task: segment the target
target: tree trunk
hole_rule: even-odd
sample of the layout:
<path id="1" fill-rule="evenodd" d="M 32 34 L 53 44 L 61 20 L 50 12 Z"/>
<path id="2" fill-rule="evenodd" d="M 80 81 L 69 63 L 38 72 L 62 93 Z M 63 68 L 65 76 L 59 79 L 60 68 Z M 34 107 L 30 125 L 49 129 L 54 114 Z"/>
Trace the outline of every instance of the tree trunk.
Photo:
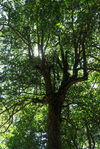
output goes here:
<path id="1" fill-rule="evenodd" d="M 91 133 L 91 137 L 93 144 L 92 149 L 95 149 L 95 141 Z"/>
<path id="2" fill-rule="evenodd" d="M 49 104 L 48 111 L 48 127 L 47 125 L 48 129 L 47 127 L 48 131 L 47 129 L 48 137 L 48 142 L 47 149 L 61 149 L 61 136 L 60 132 L 61 118 L 61 107 L 62 107 L 58 100 L 53 101 L 55 102 Z"/>
<path id="3" fill-rule="evenodd" d="M 89 147 L 89 149 L 92 149 L 91 138 L 89 131 L 88 125 L 87 127 L 86 125 L 87 132 L 87 136 Z"/>

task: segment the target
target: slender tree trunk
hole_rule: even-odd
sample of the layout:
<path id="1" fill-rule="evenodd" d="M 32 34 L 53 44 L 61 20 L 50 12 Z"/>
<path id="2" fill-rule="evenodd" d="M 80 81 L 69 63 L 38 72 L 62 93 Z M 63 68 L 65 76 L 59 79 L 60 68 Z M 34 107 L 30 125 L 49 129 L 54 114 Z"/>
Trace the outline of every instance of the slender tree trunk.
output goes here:
<path id="1" fill-rule="evenodd" d="M 92 148 L 95 149 L 95 141 L 91 133 L 91 137 L 93 144 Z"/>
<path id="2" fill-rule="evenodd" d="M 89 131 L 88 125 L 87 127 L 86 125 L 87 132 L 87 136 L 89 147 L 89 149 L 92 149 L 91 138 Z"/>
<path id="3" fill-rule="evenodd" d="M 78 149 L 77 143 L 76 142 L 74 138 L 73 143 L 75 148 Z"/>
<path id="4" fill-rule="evenodd" d="M 57 101 L 59 100 L 55 100 L 54 102 L 49 104 L 48 111 L 48 131 L 47 129 L 48 135 L 48 142 L 47 149 L 61 149 L 61 137 L 60 132 L 61 118 L 61 104 Z"/>

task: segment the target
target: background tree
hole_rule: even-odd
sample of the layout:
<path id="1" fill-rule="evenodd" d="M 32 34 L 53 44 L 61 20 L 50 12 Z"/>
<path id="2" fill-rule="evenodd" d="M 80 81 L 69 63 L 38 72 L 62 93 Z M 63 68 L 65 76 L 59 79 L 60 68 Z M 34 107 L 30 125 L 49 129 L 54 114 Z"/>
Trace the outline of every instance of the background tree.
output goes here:
<path id="1" fill-rule="evenodd" d="M 0 2 L 1 12 L 0 24 L 1 28 L 1 50 L 0 54 L 2 69 L 1 77 L 2 83 L 1 92 L 2 96 L 1 101 L 2 109 L 1 114 L 6 114 L 1 121 L 6 121 L 0 126 L 6 125 L 8 130 L 10 125 L 13 121 L 13 116 L 27 105 L 31 104 L 33 102 L 35 103 L 48 104 L 48 122 L 47 126 L 48 142 L 48 149 L 61 149 L 61 137 L 60 133 L 61 119 L 61 114 L 64 103 L 65 103 L 68 90 L 73 84 L 87 80 L 88 78 L 89 71 L 96 71 L 100 72 L 100 57 L 100 48 L 99 41 L 100 37 L 99 32 L 99 14 L 100 6 L 98 1 L 84 1 L 77 0 L 69 1 L 59 1 L 43 0 L 29 1 L 27 0 L 23 1 L 19 0 L 15 2 L 16 1 Z"/>

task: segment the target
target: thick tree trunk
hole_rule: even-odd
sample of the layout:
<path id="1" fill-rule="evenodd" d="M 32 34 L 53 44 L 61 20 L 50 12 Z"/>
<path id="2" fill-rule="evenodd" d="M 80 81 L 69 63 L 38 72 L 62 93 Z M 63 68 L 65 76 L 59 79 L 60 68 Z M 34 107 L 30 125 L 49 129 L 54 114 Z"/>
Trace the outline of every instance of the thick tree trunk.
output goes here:
<path id="1" fill-rule="evenodd" d="M 48 111 L 48 131 L 47 129 L 48 135 L 48 142 L 47 149 L 61 149 L 61 137 L 60 132 L 61 118 L 61 105 L 56 99 L 55 102 L 49 104 Z"/>

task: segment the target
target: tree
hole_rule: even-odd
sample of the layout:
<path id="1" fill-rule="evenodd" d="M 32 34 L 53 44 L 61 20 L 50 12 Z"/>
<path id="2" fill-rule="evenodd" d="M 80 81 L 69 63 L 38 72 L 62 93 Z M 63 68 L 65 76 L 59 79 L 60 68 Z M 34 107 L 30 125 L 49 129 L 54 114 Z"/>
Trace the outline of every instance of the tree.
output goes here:
<path id="1" fill-rule="evenodd" d="M 16 1 L 12 1 L 0 2 L 1 12 L 0 24 L 1 28 L 1 46 L 1 50 L 0 55 L 2 68 L 1 79 L 2 83 L 1 92 L 1 102 L 3 111 L 1 111 L 1 115 L 7 112 L 3 118 L 5 120 L 4 124 L 8 125 L 7 130 L 9 127 L 11 123 L 12 125 L 14 115 L 32 102 L 35 103 L 48 104 L 48 122 L 47 126 L 48 142 L 47 149 L 61 149 L 61 137 L 60 133 L 61 121 L 61 114 L 63 106 L 66 100 L 68 89 L 74 84 L 88 80 L 88 74 L 92 71 L 96 71 L 100 72 L 100 48 L 99 41 L 100 37 L 99 30 L 99 3 L 97 0 L 93 1 L 93 0 L 88 1 L 82 0 L 65 1 L 40 0 L 30 1 L 26 0 L 22 1 L 20 0 Z"/>

